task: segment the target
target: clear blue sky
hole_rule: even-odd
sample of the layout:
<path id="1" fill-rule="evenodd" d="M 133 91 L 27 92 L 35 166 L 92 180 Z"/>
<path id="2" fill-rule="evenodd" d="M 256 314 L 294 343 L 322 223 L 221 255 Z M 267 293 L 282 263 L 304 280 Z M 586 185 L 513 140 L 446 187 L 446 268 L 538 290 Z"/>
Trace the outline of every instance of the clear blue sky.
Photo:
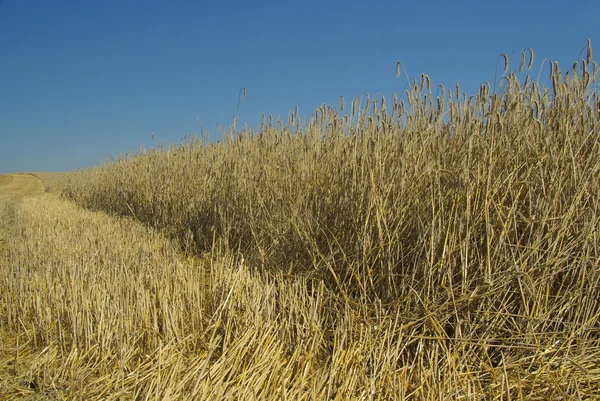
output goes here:
<path id="1" fill-rule="evenodd" d="M 395 64 L 400 59 L 411 77 L 427 73 L 435 84 L 453 85 L 457 81 L 466 92 L 473 93 L 481 82 L 493 79 L 498 55 L 532 47 L 536 55 L 537 68 L 544 57 L 555 59 L 566 69 L 576 60 L 588 37 L 600 52 L 600 0 L 582 0 L 572 3 L 552 0 L 462 1 L 312 1 L 254 1 L 0 0 L 0 173 L 23 171 L 65 171 L 93 165 L 105 157 L 157 145 L 150 135 L 155 132 L 157 140 L 178 142 L 186 134 L 203 133 L 198 118 L 213 140 L 218 140 L 217 123 L 230 126 L 241 86 L 247 88 L 247 97 L 240 109 L 238 120 L 256 128 L 262 113 L 285 116 L 297 104 L 302 115 L 308 116 L 322 103 L 338 106 L 340 94 L 348 99 L 365 93 L 391 95 L 402 91 L 406 82 L 395 78 Z"/>

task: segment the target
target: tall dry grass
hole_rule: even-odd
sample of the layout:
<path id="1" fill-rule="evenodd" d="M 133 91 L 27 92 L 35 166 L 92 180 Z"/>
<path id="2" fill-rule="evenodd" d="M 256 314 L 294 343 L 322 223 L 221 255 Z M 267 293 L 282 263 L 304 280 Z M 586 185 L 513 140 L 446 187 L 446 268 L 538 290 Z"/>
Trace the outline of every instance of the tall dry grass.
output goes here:
<path id="1" fill-rule="evenodd" d="M 218 143 L 206 143 L 197 138 L 117 159 L 54 184 L 52 190 L 90 210 L 131 218 L 136 222 L 83 212 L 59 200 L 25 200 L 18 212 L 21 230 L 15 237 L 12 274 L 7 276 L 5 330 L 23 329 L 38 346 L 55 350 L 45 361 L 89 359 L 79 363 L 91 372 L 75 389 L 91 397 L 124 392 L 129 398 L 266 399 L 583 399 L 600 394 L 600 254 L 598 197 L 600 193 L 599 100 L 596 90 L 597 69 L 589 43 L 585 57 L 564 74 L 551 62 L 548 88 L 530 74 L 533 52 L 525 51 L 515 72 L 508 72 L 508 56 L 502 80 L 481 86 L 477 95 L 468 97 L 457 88 L 431 88 L 429 77 L 411 80 L 405 93 L 390 102 L 368 98 L 362 108 L 354 98 L 347 111 L 322 106 L 306 123 L 293 111 L 286 123 L 266 118 L 260 130 L 231 132 Z M 80 369 L 62 370 L 34 364 L 30 371 L 38 379 L 60 373 L 65 380 Z M 31 266 L 38 276 L 14 270 L 16 266 Z"/>

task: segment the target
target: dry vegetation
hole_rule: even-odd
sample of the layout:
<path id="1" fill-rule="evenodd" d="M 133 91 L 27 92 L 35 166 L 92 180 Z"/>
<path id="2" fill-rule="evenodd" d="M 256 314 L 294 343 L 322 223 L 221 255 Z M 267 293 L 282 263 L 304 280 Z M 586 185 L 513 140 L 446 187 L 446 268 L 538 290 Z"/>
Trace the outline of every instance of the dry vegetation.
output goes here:
<path id="1" fill-rule="evenodd" d="M 41 179 L 44 184 L 46 188 L 51 188 L 52 186 L 57 184 L 60 180 L 64 179 L 68 174 L 64 172 L 34 172 L 30 174 L 32 174 L 37 177 Z"/>
<path id="2" fill-rule="evenodd" d="M 10 183 L 13 179 L 13 177 L 9 175 L 0 174 L 0 185 L 5 185 Z"/>
<path id="3" fill-rule="evenodd" d="M 530 76 L 533 53 L 525 51 L 516 72 L 505 71 L 497 85 L 482 84 L 478 94 L 469 98 L 458 89 L 431 88 L 428 76 L 410 81 L 407 91 L 390 103 L 368 98 L 363 108 L 354 99 L 346 113 L 323 106 L 305 123 L 294 111 L 286 123 L 266 119 L 259 131 L 232 132 L 217 144 L 191 139 L 177 146 L 164 146 L 83 171 L 52 185 L 53 193 L 0 205 L 3 215 L 11 217 L 9 245 L 0 274 L 2 352 L 0 392 L 8 398 L 274 400 L 591 399 L 600 394 L 600 104 L 595 85 L 598 70 L 589 43 L 585 57 L 564 75 L 551 62 L 549 89 Z"/>

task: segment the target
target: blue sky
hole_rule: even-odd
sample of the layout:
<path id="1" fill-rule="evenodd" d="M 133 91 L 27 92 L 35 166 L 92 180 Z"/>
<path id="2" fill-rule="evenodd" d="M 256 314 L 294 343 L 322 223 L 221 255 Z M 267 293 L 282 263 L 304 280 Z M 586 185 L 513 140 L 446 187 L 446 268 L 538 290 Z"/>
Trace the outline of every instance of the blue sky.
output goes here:
<path id="1" fill-rule="evenodd" d="M 108 156 L 138 150 L 141 144 L 156 147 L 157 141 L 178 142 L 186 134 L 201 134 L 205 129 L 212 140 L 219 140 L 217 125 L 230 126 L 241 86 L 247 88 L 247 99 L 241 104 L 238 119 L 255 129 L 262 113 L 285 116 L 297 105 L 301 115 L 309 116 L 322 103 L 338 106 L 340 94 L 347 99 L 367 93 L 390 95 L 402 92 L 406 81 L 395 78 L 395 65 L 400 59 L 411 77 L 427 73 L 435 84 L 450 86 L 457 81 L 467 93 L 473 93 L 481 82 L 493 79 L 498 56 L 531 47 L 535 51 L 537 69 L 544 57 L 558 61 L 565 69 L 578 58 L 587 38 L 600 50 L 600 28 L 595 19 L 600 15 L 600 1 L 583 0 L 573 3 L 553 1 L 381 1 L 370 3 L 363 1 L 182 1 L 0 0 L 0 173 L 23 171 L 66 171 L 94 165 Z"/>

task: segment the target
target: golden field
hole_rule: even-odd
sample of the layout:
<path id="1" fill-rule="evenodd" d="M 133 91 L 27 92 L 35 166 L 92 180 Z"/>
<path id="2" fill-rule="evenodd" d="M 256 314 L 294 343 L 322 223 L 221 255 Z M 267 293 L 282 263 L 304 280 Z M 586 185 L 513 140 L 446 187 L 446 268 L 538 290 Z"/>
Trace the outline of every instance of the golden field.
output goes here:
<path id="1" fill-rule="evenodd" d="M 4 175 L 0 175 L 0 185 L 6 185 L 10 183 L 13 179 L 14 178 L 10 175 L 6 175 L 2 174 Z"/>
<path id="2" fill-rule="evenodd" d="M 97 167 L 59 176 L 28 175 L 28 191 L 6 190 L 20 175 L 0 182 L 1 249 L 0 291 L 0 399 L 219 400 L 440 400 L 595 399 L 600 392 L 600 100 L 596 91 L 597 68 L 588 45 L 586 56 L 565 73 L 551 63 L 548 88 L 530 76 L 533 52 L 525 51 L 515 72 L 509 72 L 507 57 L 502 79 L 469 98 L 457 88 L 432 88 L 427 75 L 411 81 L 403 95 L 390 100 L 369 98 L 361 107 L 357 98 L 337 109 L 323 105 L 305 122 L 293 111 L 286 122 L 266 118 L 257 131 L 232 129 L 217 144 L 196 138 L 116 159 Z"/>

